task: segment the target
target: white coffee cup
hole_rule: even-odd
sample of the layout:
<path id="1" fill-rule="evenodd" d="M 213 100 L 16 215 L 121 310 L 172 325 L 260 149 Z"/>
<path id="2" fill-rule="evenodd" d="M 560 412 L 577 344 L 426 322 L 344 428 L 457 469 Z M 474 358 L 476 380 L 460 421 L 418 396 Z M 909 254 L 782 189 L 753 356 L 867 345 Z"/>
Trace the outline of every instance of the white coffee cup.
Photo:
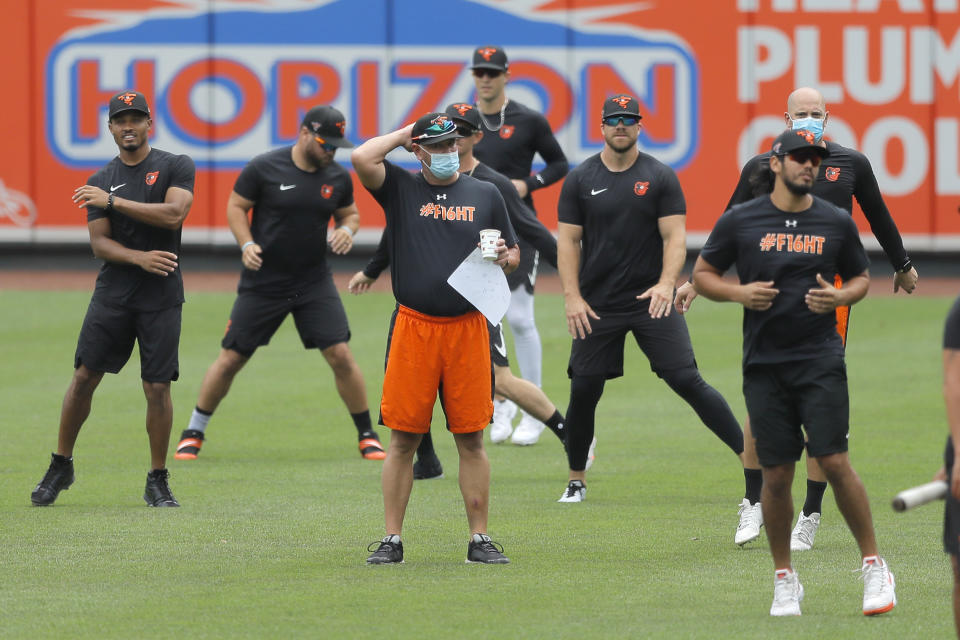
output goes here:
<path id="1" fill-rule="evenodd" d="M 483 259 L 493 261 L 498 258 L 497 247 L 497 242 L 500 237 L 501 232 L 497 229 L 484 229 L 480 231 L 480 246 Z"/>

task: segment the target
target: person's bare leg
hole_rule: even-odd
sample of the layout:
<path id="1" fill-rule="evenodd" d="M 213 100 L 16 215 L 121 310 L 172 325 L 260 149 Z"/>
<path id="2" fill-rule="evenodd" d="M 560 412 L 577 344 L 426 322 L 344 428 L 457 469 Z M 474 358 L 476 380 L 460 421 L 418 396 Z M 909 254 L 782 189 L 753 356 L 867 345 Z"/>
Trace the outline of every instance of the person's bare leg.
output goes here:
<path id="1" fill-rule="evenodd" d="M 877 555 L 877 547 L 868 497 L 864 486 L 858 475 L 850 464 L 848 453 L 844 452 L 816 458 L 825 473 L 828 481 L 833 490 L 837 505 L 857 543 L 863 557 Z"/>
<path id="2" fill-rule="evenodd" d="M 169 382 L 151 382 L 143 381 L 143 387 L 147 403 L 146 418 L 146 428 L 150 444 L 151 460 L 151 469 L 164 469 L 173 419 L 173 409 Z"/>
<path id="3" fill-rule="evenodd" d="M 459 483 L 465 506 L 471 534 L 487 533 L 490 478 L 490 465 L 483 444 L 483 431 L 454 435 L 460 459 L 459 470 Z"/>
<path id="4" fill-rule="evenodd" d="M 744 468 L 749 469 L 760 469 L 761 467 L 757 456 L 755 439 L 752 434 L 751 425 L 749 416 L 747 416 L 743 424 L 744 448 L 741 458 L 742 463 Z"/>
<path id="5" fill-rule="evenodd" d="M 321 352 L 333 371 L 337 390 L 342 400 L 351 414 L 361 413 L 368 410 L 368 405 L 364 377 L 347 343 L 343 342 L 328 347 Z"/>
<path id="6" fill-rule="evenodd" d="M 413 483 L 413 457 L 421 438 L 421 434 L 392 430 L 386 457 L 384 461 L 381 478 L 385 517 L 386 535 L 400 535 Z"/>
<path id="7" fill-rule="evenodd" d="M 953 571 L 954 581 L 952 594 L 953 602 L 953 608 L 955 628 L 958 638 L 960 638 L 960 566 L 958 566 L 958 559 L 956 555 L 951 555 L 951 563 Z"/>
<path id="8" fill-rule="evenodd" d="M 81 428 L 90 413 L 93 393 L 103 378 L 104 373 L 90 370 L 82 364 L 76 368 L 63 400 L 59 426 L 57 450 L 57 454 L 68 458 L 73 456 L 73 450 Z"/>
<path id="9" fill-rule="evenodd" d="M 764 523 L 775 569 L 791 568 L 790 539 L 793 516 L 793 504 L 791 491 L 794 474 L 795 464 L 790 463 L 763 468 L 763 485 L 761 499 Z"/>
<path id="10" fill-rule="evenodd" d="M 247 362 L 249 358 L 232 349 L 222 349 L 215 361 L 210 365 L 203 379 L 197 401 L 197 407 L 208 413 L 213 413 L 217 408 L 219 404 L 227 394 L 234 378 Z"/>
<path id="11" fill-rule="evenodd" d="M 547 421 L 557 410 L 556 406 L 551 402 L 541 389 L 534 384 L 524 379 L 514 376 L 510 368 L 501 366 L 494 366 L 495 380 L 495 390 L 497 394 L 512 401 L 525 412 L 543 422 Z"/>

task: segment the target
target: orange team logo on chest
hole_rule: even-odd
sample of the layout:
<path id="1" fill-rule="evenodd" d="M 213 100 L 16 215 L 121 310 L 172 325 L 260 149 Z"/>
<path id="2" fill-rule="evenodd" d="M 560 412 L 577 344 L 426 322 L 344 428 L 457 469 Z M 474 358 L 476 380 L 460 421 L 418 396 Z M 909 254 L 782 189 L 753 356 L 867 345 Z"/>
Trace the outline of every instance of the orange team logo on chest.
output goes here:
<path id="1" fill-rule="evenodd" d="M 515 126 L 511 125 L 505 125 L 500 128 L 499 132 L 500 138 L 507 139 L 511 138 L 515 131 Z"/>
<path id="2" fill-rule="evenodd" d="M 643 182 L 637 181 L 634 186 L 634 191 L 637 196 L 644 196 L 649 188 L 649 181 Z"/>
<path id="3" fill-rule="evenodd" d="M 330 185 L 324 184 L 321 188 L 321 196 L 325 199 L 330 199 L 333 194 L 334 188 Z"/>
<path id="4" fill-rule="evenodd" d="M 150 172 L 146 174 L 145 179 L 145 183 L 148 185 L 153 185 L 156 181 L 158 177 L 159 171 L 153 171 L 155 172 Z"/>
<path id="5" fill-rule="evenodd" d="M 825 178 L 829 181 L 833 182 L 837 181 L 840 175 L 840 168 L 836 167 L 827 167 L 825 170 Z"/>

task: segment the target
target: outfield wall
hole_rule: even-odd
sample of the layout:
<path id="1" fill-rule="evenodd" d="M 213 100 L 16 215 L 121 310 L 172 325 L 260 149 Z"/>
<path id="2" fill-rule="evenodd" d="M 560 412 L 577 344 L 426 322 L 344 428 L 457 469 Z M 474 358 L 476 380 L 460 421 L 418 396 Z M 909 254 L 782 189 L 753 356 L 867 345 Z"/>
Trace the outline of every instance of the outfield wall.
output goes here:
<path id="1" fill-rule="evenodd" d="M 909 251 L 960 251 L 960 0 L 425 0 L 145 0 L 5 0 L 0 81 L 6 90 L 0 121 L 0 243 L 86 243 L 85 216 L 70 202 L 71 191 L 115 154 L 116 148 L 105 127 L 107 99 L 116 91 L 133 87 L 147 94 L 154 112 L 153 145 L 192 156 L 198 167 L 195 203 L 185 227 L 184 242 L 203 245 L 232 244 L 224 214 L 226 200 L 240 167 L 253 155 L 294 140 L 301 115 L 315 103 L 332 103 L 348 116 L 347 136 L 357 142 L 408 123 L 418 115 L 473 96 L 468 58 L 476 44 L 502 45 L 512 60 L 509 97 L 544 111 L 573 165 L 600 150 L 599 105 L 612 92 L 630 92 L 640 99 L 645 117 L 640 146 L 676 168 L 687 197 L 690 245 L 699 247 L 732 192 L 741 164 L 782 130 L 786 95 L 797 85 L 815 85 L 826 95 L 829 110 L 828 137 L 867 153 Z M 363 242 L 375 242 L 384 219 L 378 205 L 357 185 Z M 535 193 L 538 212 L 548 227 L 555 228 L 558 185 Z M 870 246 L 877 247 L 862 216 L 855 216 Z M 411 156 L 401 151 L 390 158 L 410 165 Z"/>

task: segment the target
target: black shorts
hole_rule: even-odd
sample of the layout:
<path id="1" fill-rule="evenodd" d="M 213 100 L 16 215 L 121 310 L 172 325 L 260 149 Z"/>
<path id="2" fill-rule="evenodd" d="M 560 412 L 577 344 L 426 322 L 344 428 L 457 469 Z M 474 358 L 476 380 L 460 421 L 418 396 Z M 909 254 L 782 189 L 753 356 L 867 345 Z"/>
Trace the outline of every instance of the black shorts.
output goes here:
<path id="1" fill-rule="evenodd" d="M 539 252 L 531 246 L 521 246 L 519 267 L 516 270 L 506 276 L 509 289 L 513 291 L 521 287 L 527 290 L 528 293 L 534 294 L 535 283 L 538 269 L 539 259 Z"/>
<path id="2" fill-rule="evenodd" d="M 638 310 L 625 312 L 597 312 L 600 320 L 590 319 L 592 332 L 583 339 L 573 339 L 568 367 L 568 377 L 602 375 L 609 380 L 623 375 L 625 336 L 631 331 L 637 343 L 648 359 L 652 370 L 660 376 L 664 372 L 697 366 L 684 317 L 676 312 L 656 320 L 649 316 L 645 305 L 638 305 Z"/>
<path id="3" fill-rule="evenodd" d="M 505 367 L 509 367 L 509 362 L 503 332 L 503 326 L 501 322 L 496 325 L 491 324 L 488 320 L 488 329 L 490 336 L 490 353 L 493 366 Z"/>
<path id="4" fill-rule="evenodd" d="M 948 490 L 945 501 L 945 509 L 943 535 L 943 541 L 944 551 L 955 556 L 960 555 L 960 501 L 953 497 L 952 493 Z M 951 438 L 948 434 L 944 455 L 944 463 L 947 474 L 947 485 L 950 486 L 954 461 L 954 451 Z"/>
<path id="5" fill-rule="evenodd" d="M 848 451 L 849 415 L 849 400 L 845 363 L 842 356 L 826 356 L 820 358 L 772 364 L 752 365 L 745 370 L 743 376 L 743 391 L 756 445 L 757 456 L 762 466 L 771 466 L 795 462 L 800 459 L 804 446 L 804 437 L 801 427 L 806 431 L 808 455 L 814 458 Z"/>
<path id="6" fill-rule="evenodd" d="M 305 348 L 325 349 L 335 344 L 350 341 L 350 332 L 342 302 L 330 275 L 326 274 L 321 280 L 307 285 L 298 293 L 288 297 L 267 296 L 256 292 L 240 292 L 234 304 L 221 346 L 249 357 L 261 346 L 267 345 L 288 314 L 292 314 L 301 340 Z"/>
<path id="7" fill-rule="evenodd" d="M 141 379 L 147 382 L 167 382 L 177 380 L 179 376 L 178 349 L 181 329 L 181 318 L 182 304 L 157 311 L 136 311 L 91 300 L 81 328 L 73 365 L 77 368 L 82 364 L 92 371 L 118 373 L 128 361 L 133 349 L 134 341 L 138 344 L 141 363 Z"/>

